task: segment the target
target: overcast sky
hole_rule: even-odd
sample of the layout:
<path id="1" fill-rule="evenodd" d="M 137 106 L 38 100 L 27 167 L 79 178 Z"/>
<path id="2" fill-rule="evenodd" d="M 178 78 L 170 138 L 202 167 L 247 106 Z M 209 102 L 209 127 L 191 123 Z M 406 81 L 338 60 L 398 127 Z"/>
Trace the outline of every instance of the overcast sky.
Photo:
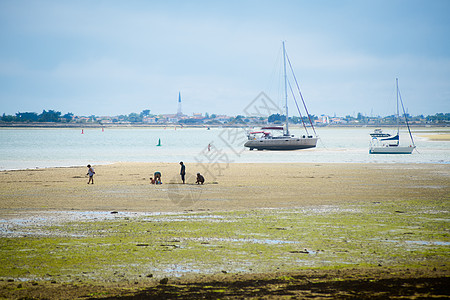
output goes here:
<path id="1" fill-rule="evenodd" d="M 310 113 L 343 116 L 360 112 L 367 115 L 392 115 L 395 111 L 395 78 L 398 77 L 403 99 L 410 114 L 415 115 L 450 111 L 450 0 L 381 0 L 249 1 L 243 0 L 229 1 L 36 1 L 0 0 L 0 113 L 35 112 L 52 109 L 77 115 L 118 115 L 150 109 L 152 113 L 176 113 L 178 92 L 182 94 L 183 113 L 242 114 L 244 108 L 263 90 L 279 104 L 278 91 L 274 86 L 282 40 L 286 41 L 286 47 Z"/>

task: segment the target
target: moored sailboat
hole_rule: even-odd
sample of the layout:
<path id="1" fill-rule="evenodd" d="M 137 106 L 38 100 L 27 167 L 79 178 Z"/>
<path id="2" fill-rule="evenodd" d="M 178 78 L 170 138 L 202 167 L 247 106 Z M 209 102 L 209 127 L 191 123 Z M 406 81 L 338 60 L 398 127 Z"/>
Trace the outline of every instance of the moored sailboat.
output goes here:
<path id="1" fill-rule="evenodd" d="M 397 126 L 397 133 L 393 136 L 376 136 L 371 134 L 371 138 L 372 136 L 369 152 L 371 154 L 411 154 L 416 147 L 413 139 L 404 108 L 403 103 L 400 92 L 398 86 L 398 77 L 396 80 L 397 114 L 396 112 Z M 400 146 L 400 128 L 399 105 L 399 101 L 400 101 L 403 111 L 405 119 L 405 122 L 407 126 L 411 141 L 411 144 L 408 146 Z"/>
<path id="2" fill-rule="evenodd" d="M 243 145 L 251 150 L 255 149 L 260 150 L 297 150 L 317 147 L 316 146 L 318 138 L 311 120 L 305 102 L 301 93 L 294 73 L 285 49 L 285 45 L 283 41 L 283 57 L 284 79 L 285 114 L 285 127 L 265 127 L 261 128 L 261 131 L 253 131 L 248 134 L 248 141 Z M 288 102 L 288 94 L 287 90 L 288 82 L 286 68 L 286 62 L 288 62 L 293 77 L 297 86 L 298 92 L 301 98 L 312 129 L 315 135 L 309 134 L 301 114 L 299 107 L 297 106 L 306 134 L 298 137 L 291 135 L 289 131 Z M 289 84 L 290 89 L 293 98 L 297 105 L 297 103 L 291 85 Z"/>

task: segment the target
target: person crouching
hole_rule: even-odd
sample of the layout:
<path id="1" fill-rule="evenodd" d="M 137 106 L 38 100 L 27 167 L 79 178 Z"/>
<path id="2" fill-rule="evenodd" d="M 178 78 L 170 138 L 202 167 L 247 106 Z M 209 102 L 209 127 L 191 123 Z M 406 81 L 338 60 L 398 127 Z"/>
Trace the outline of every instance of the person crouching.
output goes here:
<path id="1" fill-rule="evenodd" d="M 199 184 L 204 184 L 205 179 L 204 178 L 200 173 L 197 173 L 197 178 L 196 183 Z"/>

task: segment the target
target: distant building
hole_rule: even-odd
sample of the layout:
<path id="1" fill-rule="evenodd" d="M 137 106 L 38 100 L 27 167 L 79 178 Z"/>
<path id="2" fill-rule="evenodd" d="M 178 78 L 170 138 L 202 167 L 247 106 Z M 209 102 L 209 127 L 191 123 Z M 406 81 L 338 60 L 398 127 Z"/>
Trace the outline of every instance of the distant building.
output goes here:
<path id="1" fill-rule="evenodd" d="M 75 119 L 74 120 L 78 123 L 85 123 L 90 121 L 90 118 L 81 116 L 77 116 L 73 118 Z"/>
<path id="2" fill-rule="evenodd" d="M 177 115 L 181 117 L 183 115 L 182 112 L 181 97 L 181 92 L 179 92 L 178 104 Z"/>
<path id="3" fill-rule="evenodd" d="M 179 119 L 178 115 L 174 114 L 163 114 L 158 116 L 158 123 L 177 123 Z"/>
<path id="4" fill-rule="evenodd" d="M 215 119 L 216 120 L 224 124 L 229 122 L 232 117 L 224 115 L 217 115 Z"/>
<path id="5" fill-rule="evenodd" d="M 337 117 L 332 117 L 330 123 L 333 124 L 343 124 L 347 123 L 344 119 Z"/>
<path id="6" fill-rule="evenodd" d="M 316 122 L 317 123 L 325 124 L 329 124 L 330 123 L 329 118 L 327 115 L 321 115 Z"/>
<path id="7" fill-rule="evenodd" d="M 155 124 L 157 121 L 155 117 L 151 117 L 147 116 L 143 118 L 143 123 L 146 123 Z"/>
<path id="8" fill-rule="evenodd" d="M 113 121 L 111 117 L 107 116 L 101 116 L 96 119 L 103 124 L 109 124 L 113 123 Z"/>

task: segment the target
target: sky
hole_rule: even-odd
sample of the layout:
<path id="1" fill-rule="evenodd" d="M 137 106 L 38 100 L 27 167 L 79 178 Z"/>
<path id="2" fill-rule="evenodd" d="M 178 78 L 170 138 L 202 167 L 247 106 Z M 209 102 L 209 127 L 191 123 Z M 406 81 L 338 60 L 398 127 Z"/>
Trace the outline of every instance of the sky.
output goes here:
<path id="1" fill-rule="evenodd" d="M 79 115 L 111 116 L 139 112 L 148 109 L 154 114 L 177 113 L 178 92 L 182 96 L 182 109 L 185 114 L 199 113 L 239 115 L 263 91 L 279 106 L 283 103 L 279 82 L 281 45 L 283 40 L 310 114 L 337 116 L 355 115 L 359 112 L 369 116 L 387 116 L 395 113 L 395 78 L 399 78 L 399 86 L 405 106 L 411 115 L 429 115 L 450 111 L 450 1 L 446 0 L 304 0 L 252 1 L 248 0 L 212 1 L 114 1 L 59 1 L 0 0 L 0 113 L 37 112 L 52 110 Z M 289 104 L 289 112 L 295 112 L 295 105 Z"/>

